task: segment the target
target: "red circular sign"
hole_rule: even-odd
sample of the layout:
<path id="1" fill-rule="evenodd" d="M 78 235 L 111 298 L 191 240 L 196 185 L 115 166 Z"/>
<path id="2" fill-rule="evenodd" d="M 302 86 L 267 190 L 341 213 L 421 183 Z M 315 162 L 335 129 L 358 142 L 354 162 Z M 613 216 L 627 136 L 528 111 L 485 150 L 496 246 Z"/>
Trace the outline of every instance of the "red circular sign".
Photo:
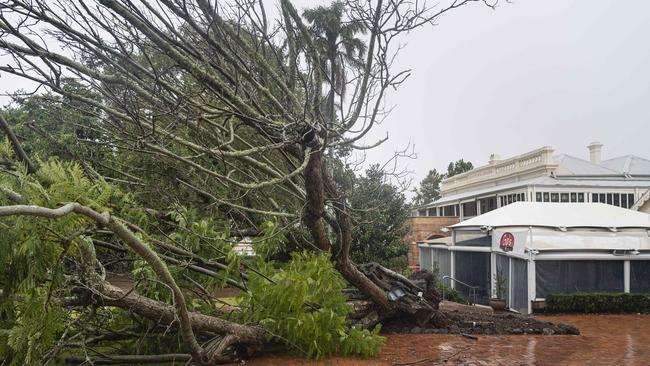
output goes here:
<path id="1" fill-rule="evenodd" d="M 500 247 L 504 252 L 512 251 L 514 246 L 515 240 L 514 236 L 511 232 L 506 232 L 501 236 L 500 243 Z"/>

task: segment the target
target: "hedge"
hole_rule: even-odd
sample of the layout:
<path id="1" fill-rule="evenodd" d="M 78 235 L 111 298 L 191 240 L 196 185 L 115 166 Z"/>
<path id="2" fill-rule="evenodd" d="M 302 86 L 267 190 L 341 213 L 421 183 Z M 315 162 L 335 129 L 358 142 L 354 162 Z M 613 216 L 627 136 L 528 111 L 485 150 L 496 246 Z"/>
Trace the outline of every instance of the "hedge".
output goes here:
<path id="1" fill-rule="evenodd" d="M 573 294 L 553 294 L 546 297 L 546 303 L 543 312 L 550 313 L 650 313 L 650 294 L 646 293 L 575 293 Z"/>

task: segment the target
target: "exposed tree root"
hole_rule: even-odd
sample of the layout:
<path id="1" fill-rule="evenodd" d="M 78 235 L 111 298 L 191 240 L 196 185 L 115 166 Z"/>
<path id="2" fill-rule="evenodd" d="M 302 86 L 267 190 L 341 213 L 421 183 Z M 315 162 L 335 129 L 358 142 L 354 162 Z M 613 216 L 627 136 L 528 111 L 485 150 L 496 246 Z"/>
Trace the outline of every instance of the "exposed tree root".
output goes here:
<path id="1" fill-rule="evenodd" d="M 403 322 L 410 323 L 414 326 L 423 327 L 429 326 L 438 327 L 446 327 L 448 323 L 444 314 L 439 311 L 438 306 L 441 298 L 433 282 L 419 280 L 413 281 L 391 270 L 374 263 L 368 263 L 357 267 L 364 277 L 384 293 L 390 307 L 386 309 L 377 304 L 372 297 L 366 295 L 363 291 L 355 289 L 346 289 L 346 295 L 352 311 L 349 316 L 350 323 L 366 328 L 370 328 L 380 322 L 396 318 Z"/>

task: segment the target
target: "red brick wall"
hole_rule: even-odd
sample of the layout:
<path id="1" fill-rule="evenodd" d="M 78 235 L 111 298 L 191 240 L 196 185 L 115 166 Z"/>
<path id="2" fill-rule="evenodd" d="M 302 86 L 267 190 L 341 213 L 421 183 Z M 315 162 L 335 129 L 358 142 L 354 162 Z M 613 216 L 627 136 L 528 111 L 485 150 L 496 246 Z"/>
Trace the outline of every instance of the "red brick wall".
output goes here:
<path id="1" fill-rule="evenodd" d="M 408 255 L 409 263 L 409 267 L 414 270 L 419 269 L 419 251 L 417 246 L 417 242 L 425 239 L 433 235 L 449 236 L 450 232 L 446 233 L 442 232 L 441 229 L 459 222 L 459 217 L 449 217 L 445 216 L 439 217 L 432 217 L 424 216 L 422 217 L 412 217 L 408 219 L 406 224 L 409 226 L 410 230 L 404 240 L 410 247 Z"/>

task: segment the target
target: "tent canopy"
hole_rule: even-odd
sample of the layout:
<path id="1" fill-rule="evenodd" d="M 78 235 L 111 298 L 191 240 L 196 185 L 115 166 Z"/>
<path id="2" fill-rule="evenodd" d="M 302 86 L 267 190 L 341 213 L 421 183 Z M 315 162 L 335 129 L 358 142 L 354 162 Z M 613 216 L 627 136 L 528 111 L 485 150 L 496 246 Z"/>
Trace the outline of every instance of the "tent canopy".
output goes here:
<path id="1" fill-rule="evenodd" d="M 565 228 L 602 228 L 606 229 L 619 228 L 641 228 L 650 229 L 650 215 L 640 212 L 601 203 L 555 203 L 533 202 L 516 202 L 462 222 L 449 227 L 456 229 L 467 227 L 514 227 L 521 226 Z"/>

